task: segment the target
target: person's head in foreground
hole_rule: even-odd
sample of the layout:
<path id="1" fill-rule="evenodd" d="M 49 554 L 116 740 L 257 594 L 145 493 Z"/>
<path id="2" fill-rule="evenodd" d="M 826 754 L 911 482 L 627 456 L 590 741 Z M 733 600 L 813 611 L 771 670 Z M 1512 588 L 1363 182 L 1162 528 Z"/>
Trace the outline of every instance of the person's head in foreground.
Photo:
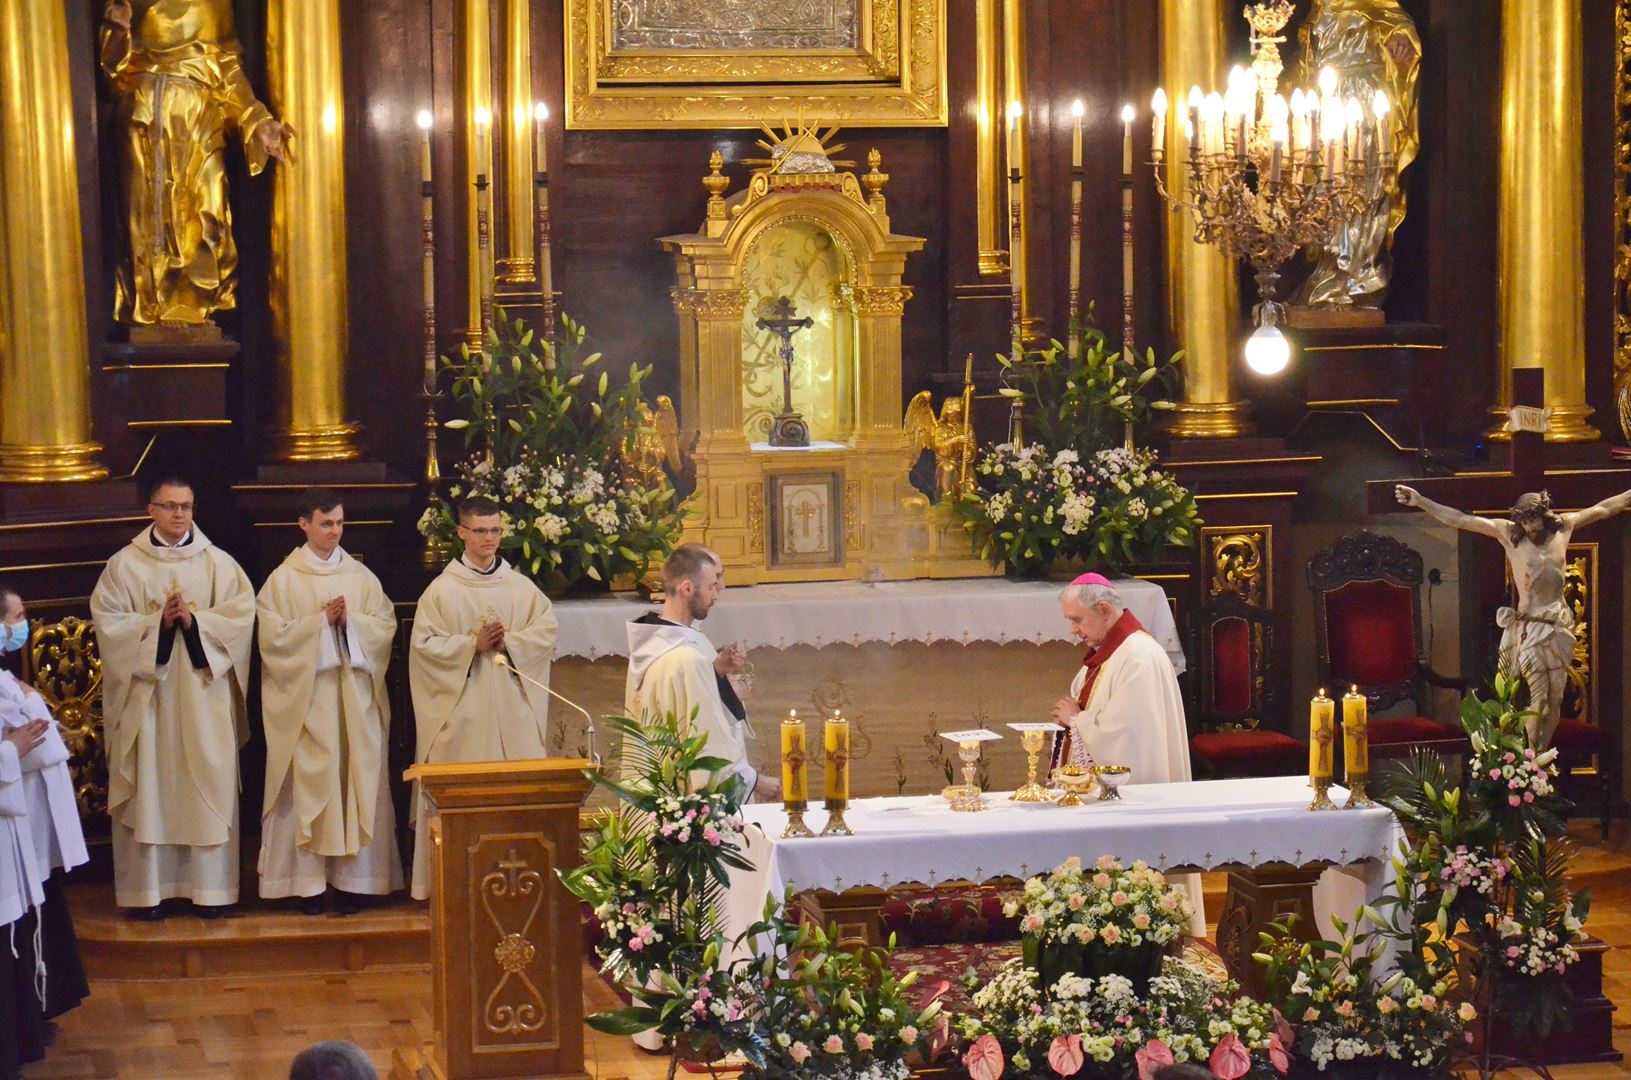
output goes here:
<path id="1" fill-rule="evenodd" d="M 357 1046 L 347 1041 L 336 1040 L 317 1043 L 300 1053 L 291 1064 L 288 1080 L 378 1080 L 377 1072 L 367 1055 Z"/>
<path id="2" fill-rule="evenodd" d="M 188 481 L 174 476 L 168 476 L 160 479 L 149 488 L 147 510 L 160 539 L 166 544 L 173 545 L 180 542 L 192 527 L 195 505 L 194 491 Z"/>
<path id="3" fill-rule="evenodd" d="M 6 582 L 0 581 L 0 655 L 20 652 L 26 644 L 29 636 L 29 625 L 25 604 L 19 592 Z"/>
<path id="4" fill-rule="evenodd" d="M 458 528 L 457 533 L 464 546 L 465 560 L 476 568 L 487 569 L 496 557 L 503 537 L 503 525 L 500 507 L 493 500 L 483 496 L 471 496 L 462 500 L 457 507 Z"/>
<path id="5" fill-rule="evenodd" d="M 1125 610 L 1125 604 L 1118 592 L 1108 580 L 1099 574 L 1089 573 L 1080 576 L 1061 592 L 1059 601 L 1071 634 L 1090 648 L 1097 648 L 1106 638 Z"/>
<path id="6" fill-rule="evenodd" d="M 678 546 L 665 562 L 662 571 L 662 580 L 669 611 L 684 615 L 687 622 L 705 619 L 719 598 L 724 586 L 723 568 L 716 553 L 702 544 L 686 543 Z"/>
<path id="7" fill-rule="evenodd" d="M 313 552 L 324 560 L 331 557 L 343 538 L 344 526 L 344 510 L 341 496 L 330 488 L 312 487 L 303 492 L 299 510 L 298 523 Z"/>

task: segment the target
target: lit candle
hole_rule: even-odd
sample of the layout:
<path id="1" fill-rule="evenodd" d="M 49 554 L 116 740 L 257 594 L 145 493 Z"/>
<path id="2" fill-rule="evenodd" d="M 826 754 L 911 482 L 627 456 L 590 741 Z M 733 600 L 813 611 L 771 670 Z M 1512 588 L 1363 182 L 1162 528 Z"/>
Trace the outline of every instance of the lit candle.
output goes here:
<path id="1" fill-rule="evenodd" d="M 1378 89 L 1375 94 L 1372 106 L 1376 124 L 1379 154 L 1384 158 L 1392 154 L 1392 125 L 1390 121 L 1391 103 L 1385 91 Z"/>
<path id="2" fill-rule="evenodd" d="M 1202 108 L 1205 98 L 1199 86 L 1193 85 L 1187 97 L 1187 104 L 1189 113 L 1188 124 L 1189 139 L 1187 148 L 1192 156 L 1205 152 L 1201 144 L 1203 135 Z"/>
<path id="3" fill-rule="evenodd" d="M 1287 126 L 1284 121 L 1279 121 L 1271 128 L 1271 142 L 1272 146 L 1270 164 L 1269 179 L 1271 183 L 1278 184 L 1281 180 L 1283 157 L 1288 136 Z"/>
<path id="4" fill-rule="evenodd" d="M 1309 770 L 1311 782 L 1330 782 L 1334 773 L 1335 704 L 1322 687 L 1310 704 Z"/>
<path id="5" fill-rule="evenodd" d="M 1163 88 L 1157 88 L 1153 95 L 1151 104 L 1153 112 L 1151 138 L 1152 160 L 1158 163 L 1163 159 L 1168 101 Z"/>
<path id="6" fill-rule="evenodd" d="M 1009 172 L 1011 180 L 1020 171 L 1019 150 L 1019 135 L 1022 107 L 1018 101 L 1010 101 L 1007 113 L 1007 155 Z"/>
<path id="7" fill-rule="evenodd" d="M 415 119 L 421 135 L 422 217 L 422 307 L 427 325 L 427 343 L 435 333 L 429 328 L 434 319 L 434 249 L 431 127 L 433 123 L 432 112 L 420 109 Z M 436 351 L 433 344 L 427 344 L 424 360 L 423 384 L 427 393 L 433 393 L 436 386 Z"/>
<path id="8" fill-rule="evenodd" d="M 1131 177 L 1133 170 L 1133 142 L 1132 138 L 1133 122 L 1136 116 L 1136 112 L 1131 104 L 1125 104 L 1121 113 L 1124 128 L 1123 135 L 1123 176 Z"/>
<path id="9" fill-rule="evenodd" d="M 1361 162 L 1361 146 L 1360 142 L 1364 119 L 1363 108 L 1357 98 L 1351 96 L 1346 99 L 1345 108 L 1345 147 L 1346 155 L 1351 163 L 1357 164 Z"/>
<path id="10" fill-rule="evenodd" d="M 836 711 L 834 716 L 826 722 L 824 730 L 825 768 L 824 785 L 824 796 L 827 801 L 847 801 L 849 793 L 850 730 L 848 722 Z"/>
<path id="11" fill-rule="evenodd" d="M 1350 788 L 1356 777 L 1362 781 L 1368 778 L 1369 769 L 1368 748 L 1368 705 L 1366 697 L 1357 691 L 1357 686 L 1353 686 L 1349 692 L 1343 696 L 1343 734 L 1346 775 Z"/>
<path id="12" fill-rule="evenodd" d="M 484 106 L 478 106 L 475 111 L 476 143 L 476 170 L 479 177 L 486 177 L 490 172 L 488 134 L 491 123 L 491 112 Z"/>
<path id="13" fill-rule="evenodd" d="M 546 104 L 539 102 L 534 105 L 535 137 L 535 168 L 538 173 L 547 173 L 546 138 L 546 125 L 549 115 L 549 110 Z"/>
<path id="14" fill-rule="evenodd" d="M 796 710 L 790 710 L 789 717 L 781 725 L 782 779 L 784 803 L 801 805 L 807 802 L 808 794 L 807 774 L 808 770 L 806 727 L 803 721 L 799 719 Z"/>
<path id="15" fill-rule="evenodd" d="M 1082 167 L 1083 161 L 1082 145 L 1083 139 L 1083 117 L 1085 110 L 1083 102 L 1078 99 L 1073 102 L 1071 110 L 1073 118 L 1072 149 L 1072 167 L 1078 169 Z"/>

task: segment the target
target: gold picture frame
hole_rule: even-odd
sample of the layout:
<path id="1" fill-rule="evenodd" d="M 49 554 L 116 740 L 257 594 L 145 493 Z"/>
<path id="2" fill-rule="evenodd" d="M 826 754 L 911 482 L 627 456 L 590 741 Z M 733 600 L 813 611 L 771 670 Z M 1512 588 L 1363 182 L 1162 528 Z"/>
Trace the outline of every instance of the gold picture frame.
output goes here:
<path id="1" fill-rule="evenodd" d="M 686 30 L 671 22 L 655 28 L 638 25 L 642 0 L 565 0 L 566 126 L 572 129 L 694 129 L 757 128 L 764 122 L 808 116 L 847 126 L 945 126 L 949 120 L 946 80 L 946 0 L 834 0 L 806 5 L 812 20 L 809 26 L 740 31 Z M 786 11 L 785 0 L 758 0 L 768 13 Z M 811 41 L 809 48 L 786 43 Z"/>

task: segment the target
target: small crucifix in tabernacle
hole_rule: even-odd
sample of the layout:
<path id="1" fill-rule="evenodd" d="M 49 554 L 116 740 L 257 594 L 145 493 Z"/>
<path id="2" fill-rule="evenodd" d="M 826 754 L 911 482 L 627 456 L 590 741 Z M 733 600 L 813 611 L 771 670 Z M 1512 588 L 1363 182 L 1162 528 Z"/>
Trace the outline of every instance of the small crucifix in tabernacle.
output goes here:
<path id="1" fill-rule="evenodd" d="M 773 302 L 767 301 L 761 304 L 757 327 L 780 337 L 779 355 L 783 368 L 784 397 L 782 410 L 774 418 L 770 434 L 770 445 L 784 447 L 805 447 L 809 445 L 809 428 L 801 414 L 791 407 L 791 373 L 795 355 L 792 338 L 796 332 L 815 325 L 811 317 L 796 317 L 791 299 L 783 295 Z"/>

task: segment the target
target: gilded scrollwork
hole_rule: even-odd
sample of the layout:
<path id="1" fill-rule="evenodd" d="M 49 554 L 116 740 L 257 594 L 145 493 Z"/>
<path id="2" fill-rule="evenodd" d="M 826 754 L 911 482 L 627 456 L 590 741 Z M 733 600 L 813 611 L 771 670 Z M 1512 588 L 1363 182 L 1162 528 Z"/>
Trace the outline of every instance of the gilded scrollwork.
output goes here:
<path id="1" fill-rule="evenodd" d="M 694 314 L 700 319 L 741 320 L 750 298 L 750 291 L 743 289 L 716 289 L 676 288 L 671 289 L 671 296 L 676 312 L 682 314 Z"/>
<path id="2" fill-rule="evenodd" d="M 1563 719 L 1595 724 L 1594 663 L 1597 638 L 1597 544 L 1576 544 L 1570 546 L 1565 571 L 1564 599 L 1573 617 L 1574 650 L 1568 670 L 1561 713 Z"/>
<path id="3" fill-rule="evenodd" d="M 496 1035 L 526 1035 L 542 1030 L 548 1019 L 548 1004 L 526 971 L 536 957 L 536 948 L 528 937 L 544 901 L 544 877 L 511 847 L 504 859 L 482 877 L 479 890 L 482 906 L 498 937 L 492 954 L 502 974 L 486 998 L 482 1019 L 487 1030 Z M 507 915 L 518 899 L 523 916 L 517 929 L 506 924 L 494 902 L 501 904 Z"/>
<path id="4" fill-rule="evenodd" d="M 748 550 L 755 554 L 763 554 L 765 547 L 766 528 L 765 515 L 765 494 L 763 485 L 759 483 L 751 483 L 747 490 L 747 510 Z"/>
<path id="5" fill-rule="evenodd" d="M 900 317 L 904 312 L 906 303 L 914 293 L 911 286 L 858 286 L 853 291 L 854 310 L 858 316 Z"/>
<path id="6" fill-rule="evenodd" d="M 853 126 L 945 126 L 948 116 L 945 64 L 946 0 L 727 0 L 710 4 L 694 0 L 566 0 L 567 123 L 570 128 L 681 129 L 758 126 L 766 116 L 819 115 Z"/>
<path id="7" fill-rule="evenodd" d="M 28 668 L 34 686 L 46 701 L 60 726 L 71 756 L 69 766 L 82 819 L 101 816 L 107 812 L 108 782 L 102 719 L 102 666 L 92 622 L 71 615 L 56 623 L 35 623 L 30 639 Z"/>
<path id="8" fill-rule="evenodd" d="M 862 527 L 860 510 L 861 496 L 861 486 L 858 481 L 850 480 L 845 484 L 842 511 L 845 528 L 845 542 L 849 550 L 854 551 L 862 548 Z"/>
<path id="9" fill-rule="evenodd" d="M 1229 528 L 1204 529 L 1209 575 L 1209 593 L 1213 596 L 1232 594 L 1255 606 L 1264 607 L 1268 604 L 1269 527 L 1246 528 Z"/>

